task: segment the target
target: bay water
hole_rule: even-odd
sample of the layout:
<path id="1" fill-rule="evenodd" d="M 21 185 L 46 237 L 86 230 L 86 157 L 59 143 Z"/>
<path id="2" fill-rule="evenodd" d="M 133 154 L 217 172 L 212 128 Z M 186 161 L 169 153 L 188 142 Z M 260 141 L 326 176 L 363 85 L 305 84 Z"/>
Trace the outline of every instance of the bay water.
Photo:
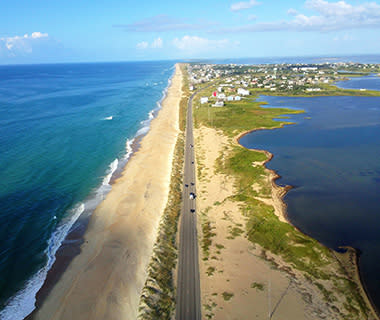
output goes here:
<path id="1" fill-rule="evenodd" d="M 286 107 L 305 110 L 305 113 L 290 116 L 295 125 L 288 125 L 281 129 L 257 131 L 249 134 L 240 139 L 240 143 L 247 148 L 268 150 L 275 156 L 266 166 L 276 171 L 282 178 L 276 181 L 279 185 L 290 185 L 294 187 L 287 194 L 284 199 L 288 207 L 287 211 L 289 220 L 299 229 L 327 246 L 336 250 L 341 250 L 341 246 L 352 246 L 360 251 L 360 270 L 365 285 L 376 306 L 380 310 L 380 279 L 379 274 L 380 248 L 380 97 L 322 97 L 304 98 L 262 96 L 261 100 L 268 102 L 267 107 Z M 353 86 L 348 80 L 344 83 L 347 87 L 366 88 L 380 88 L 365 77 L 360 84 L 357 78 Z"/>

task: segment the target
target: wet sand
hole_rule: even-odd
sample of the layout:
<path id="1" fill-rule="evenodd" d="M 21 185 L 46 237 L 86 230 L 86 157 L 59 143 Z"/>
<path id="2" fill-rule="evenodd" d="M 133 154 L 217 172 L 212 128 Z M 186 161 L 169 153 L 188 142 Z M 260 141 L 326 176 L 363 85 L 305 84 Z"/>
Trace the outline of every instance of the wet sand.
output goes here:
<path id="1" fill-rule="evenodd" d="M 179 103 L 181 98 L 182 75 L 178 64 L 167 95 L 157 116 L 152 122 L 150 131 L 141 141 L 141 146 L 127 164 L 121 176 L 114 183 L 111 191 L 91 216 L 87 230 L 84 235 L 83 243 L 80 248 L 81 252 L 72 261 L 34 315 L 33 319 L 136 319 L 140 294 L 146 278 L 146 268 L 149 262 L 161 215 L 166 205 L 169 188 L 173 154 L 178 132 Z"/>

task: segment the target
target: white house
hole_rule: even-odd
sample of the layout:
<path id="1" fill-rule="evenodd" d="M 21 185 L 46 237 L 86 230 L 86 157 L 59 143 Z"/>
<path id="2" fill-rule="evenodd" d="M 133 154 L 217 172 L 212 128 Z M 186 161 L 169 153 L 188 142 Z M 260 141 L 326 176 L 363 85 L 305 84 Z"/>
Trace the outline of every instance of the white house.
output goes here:
<path id="1" fill-rule="evenodd" d="M 250 91 L 242 88 L 238 88 L 237 91 L 237 93 L 243 96 L 246 96 L 250 94 L 249 92 Z"/>
<path id="2" fill-rule="evenodd" d="M 223 107 L 224 105 L 224 101 L 218 101 L 212 106 L 217 107 Z"/>
<path id="3" fill-rule="evenodd" d="M 241 97 L 239 96 L 235 96 L 235 101 L 240 101 L 241 99 Z"/>
<path id="4" fill-rule="evenodd" d="M 201 97 L 200 99 L 200 103 L 203 104 L 208 103 L 208 97 Z"/>
<path id="5" fill-rule="evenodd" d="M 227 101 L 233 101 L 234 100 L 234 96 L 227 96 Z"/>
<path id="6" fill-rule="evenodd" d="M 226 97 L 224 93 L 219 93 L 217 96 L 218 99 L 225 99 Z"/>

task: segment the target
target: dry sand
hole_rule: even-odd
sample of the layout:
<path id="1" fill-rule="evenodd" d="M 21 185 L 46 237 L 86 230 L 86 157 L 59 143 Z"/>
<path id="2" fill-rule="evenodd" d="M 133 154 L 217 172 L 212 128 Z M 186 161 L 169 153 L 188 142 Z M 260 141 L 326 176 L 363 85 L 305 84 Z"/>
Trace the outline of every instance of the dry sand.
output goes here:
<path id="1" fill-rule="evenodd" d="M 200 231 L 202 219 L 210 222 L 214 235 L 210 246 L 208 259 L 204 259 L 204 254 L 200 248 L 200 269 L 202 300 L 202 313 L 203 319 L 295 319 L 337 319 L 341 318 L 332 307 L 327 305 L 321 292 L 313 285 L 305 279 L 304 275 L 285 263 L 281 258 L 267 252 L 263 256 L 263 250 L 259 245 L 251 243 L 244 235 L 245 219 L 239 207 L 240 203 L 227 199 L 231 195 L 235 194 L 233 177 L 224 175 L 216 170 L 215 162 L 222 152 L 227 152 L 236 141 L 211 128 L 202 127 L 194 132 L 196 141 L 197 165 L 200 172 L 197 183 L 198 194 L 197 205 L 199 217 L 198 222 Z M 283 203 L 280 198 L 285 189 L 277 187 L 272 180 L 276 176 L 272 171 L 268 177 L 273 186 L 271 197 L 261 198 L 257 197 L 258 200 L 273 206 L 280 220 L 285 220 Z M 337 260 L 331 267 L 333 273 L 340 268 Z M 233 235 L 232 228 L 241 229 L 241 235 Z M 335 305 L 340 306 L 344 303 L 344 296 L 341 295 L 342 301 L 337 301 Z M 251 165 L 262 165 L 265 163 L 254 163 Z M 260 188 L 257 183 L 252 188 Z"/>
<path id="2" fill-rule="evenodd" d="M 159 222 L 167 201 L 174 148 L 178 134 L 179 103 L 182 95 L 182 76 L 180 68 L 176 64 L 176 71 L 166 97 L 156 119 L 152 120 L 150 132 L 142 139 L 141 146 L 128 163 L 121 177 L 115 181 L 111 191 L 96 210 L 91 218 L 80 253 L 72 262 L 35 315 L 35 319 L 136 319 L 140 294 L 146 278 L 146 270 L 157 234 Z"/>

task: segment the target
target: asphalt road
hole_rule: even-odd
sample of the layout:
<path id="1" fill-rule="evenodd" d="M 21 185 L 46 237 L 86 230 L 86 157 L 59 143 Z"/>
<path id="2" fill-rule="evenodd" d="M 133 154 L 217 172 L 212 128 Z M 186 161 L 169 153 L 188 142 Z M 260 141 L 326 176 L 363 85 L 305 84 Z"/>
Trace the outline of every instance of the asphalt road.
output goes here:
<path id="1" fill-rule="evenodd" d="M 198 250 L 196 210 L 196 199 L 191 199 L 190 196 L 193 192 L 196 196 L 195 166 L 193 129 L 192 110 L 192 101 L 196 92 L 189 98 L 188 107 L 186 131 L 185 157 L 184 170 L 183 203 L 181 214 L 180 236 L 179 257 L 177 284 L 176 320 L 201 320 L 200 284 L 199 273 Z"/>

